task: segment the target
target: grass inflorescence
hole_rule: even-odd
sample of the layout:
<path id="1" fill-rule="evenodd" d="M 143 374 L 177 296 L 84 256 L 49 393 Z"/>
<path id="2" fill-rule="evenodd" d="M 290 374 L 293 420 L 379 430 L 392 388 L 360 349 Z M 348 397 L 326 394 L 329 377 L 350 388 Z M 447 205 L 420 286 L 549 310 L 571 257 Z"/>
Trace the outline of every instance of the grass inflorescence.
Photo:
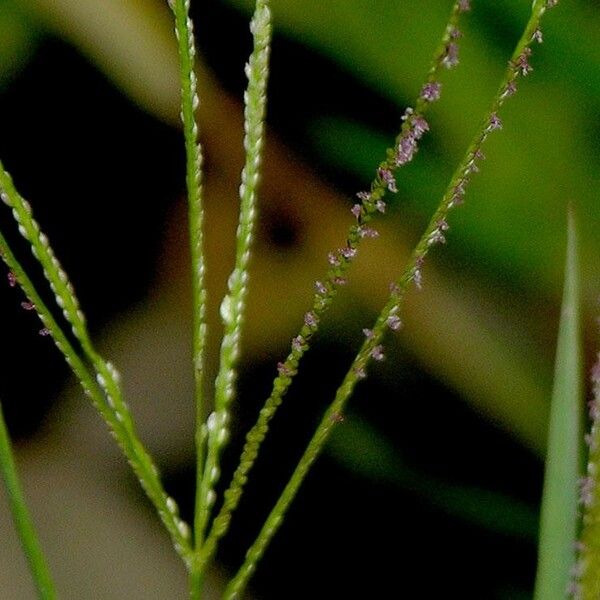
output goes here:
<path id="1" fill-rule="evenodd" d="M 401 322 L 400 309 L 408 288 L 412 283 L 418 288 L 422 287 L 423 267 L 431 247 L 445 242 L 445 233 L 449 227 L 447 218 L 450 211 L 463 203 L 467 187 L 474 173 L 479 171 L 478 165 L 483 158 L 483 145 L 491 133 L 503 127 L 499 112 L 505 101 L 515 93 L 518 79 L 529 74 L 532 69 L 529 60 L 532 53 L 531 45 L 541 41 L 540 21 L 548 6 L 547 2 L 535 2 L 530 17 L 509 61 L 505 75 L 493 100 L 491 107 L 458 166 L 436 211 L 417 245 L 405 270 L 399 279 L 390 286 L 390 297 L 372 327 L 363 329 L 365 335 L 363 343 L 344 379 L 309 443 L 292 476 L 268 517 L 260 532 L 246 554 L 246 559 L 227 588 L 226 598 L 237 598 L 245 587 L 257 564 L 282 522 L 287 510 L 310 468 L 321 452 L 335 426 L 340 422 L 346 405 L 357 383 L 366 377 L 368 362 L 384 360 L 382 341 L 385 334 L 389 329 L 396 330 Z M 370 202 L 380 201 L 377 192 L 384 185 L 393 192 L 395 188 L 395 181 L 387 162 L 378 168 L 378 176 L 369 195 L 363 197 Z M 420 113 L 409 110 L 404 114 L 405 126 L 417 129 L 417 135 L 425 129 Z M 446 57 L 452 55 L 454 64 L 455 49 L 450 52 L 446 49 L 436 60 L 443 65 Z M 399 137 L 396 153 L 402 153 L 405 127 Z M 459 12 L 471 5 L 460 1 L 453 9 Z M 422 91 L 420 100 L 424 101 Z"/>
<path id="2" fill-rule="evenodd" d="M 471 0 L 454 1 L 445 29 L 413 105 L 404 110 L 400 132 L 378 167 L 369 188 L 359 193 L 351 209 L 352 221 L 342 245 L 328 254 L 326 274 L 314 284 L 314 296 L 286 357 L 278 365 L 272 389 L 246 439 L 240 459 L 215 517 L 216 486 L 220 478 L 222 449 L 227 440 L 234 404 L 242 328 L 246 307 L 250 259 L 257 216 L 257 198 L 263 154 L 272 27 L 269 0 L 257 0 L 251 24 L 253 50 L 246 67 L 244 163 L 239 191 L 240 207 L 235 263 L 220 310 L 224 329 L 214 390 L 214 405 L 210 407 L 205 394 L 206 300 L 202 177 L 203 159 L 196 113 L 199 103 L 195 70 L 196 47 L 189 0 L 167 0 L 173 12 L 180 62 L 181 113 L 185 142 L 193 307 L 193 360 L 196 418 L 196 493 L 193 532 L 180 517 L 177 503 L 165 493 L 157 468 L 137 435 L 133 418 L 124 399 L 117 369 L 99 354 L 92 341 L 72 285 L 35 219 L 30 206 L 20 195 L 0 162 L 0 193 L 44 273 L 62 317 L 55 318 L 56 309 L 48 306 L 0 233 L 0 254 L 10 270 L 10 284 L 18 284 L 25 294 L 24 308 L 36 311 L 42 323 L 41 334 L 51 336 L 119 444 L 160 517 L 189 573 L 190 597 L 198 599 L 203 595 L 203 583 L 221 539 L 227 532 L 271 423 L 341 286 L 347 284 L 348 272 L 364 241 L 379 236 L 372 222 L 386 211 L 386 194 L 397 192 L 398 169 L 411 162 L 430 126 L 425 116 L 430 107 L 440 99 L 443 89 L 442 72 L 459 64 L 460 18 L 471 9 Z M 541 18 L 558 0 L 534 0 L 528 20 L 488 111 L 457 167 L 438 206 L 399 277 L 390 286 L 389 297 L 374 323 L 363 329 L 364 340 L 286 486 L 246 554 L 245 560 L 226 588 L 224 598 L 240 598 L 255 568 L 282 522 L 303 481 L 338 423 L 357 384 L 366 377 L 371 362 L 385 359 L 385 336 L 402 328 L 402 306 L 409 289 L 423 287 L 425 263 L 431 249 L 446 242 L 450 212 L 463 203 L 470 181 L 482 166 L 484 145 L 492 133 L 502 128 L 501 111 L 505 102 L 516 93 L 519 82 L 532 71 L 531 61 L 534 45 L 543 42 Z M 600 442 L 597 423 L 600 367 L 594 368 L 595 398 L 592 404 L 589 471 L 583 485 L 584 529 L 580 550 L 581 573 L 577 585 L 584 598 L 597 597 L 600 548 L 597 541 L 598 505 L 595 493 Z M 53 598 L 53 587 L 23 503 L 10 460 L 12 455 L 5 429 L 0 419 L 0 457 L 17 521 L 26 533 L 24 543 L 42 597 Z"/>

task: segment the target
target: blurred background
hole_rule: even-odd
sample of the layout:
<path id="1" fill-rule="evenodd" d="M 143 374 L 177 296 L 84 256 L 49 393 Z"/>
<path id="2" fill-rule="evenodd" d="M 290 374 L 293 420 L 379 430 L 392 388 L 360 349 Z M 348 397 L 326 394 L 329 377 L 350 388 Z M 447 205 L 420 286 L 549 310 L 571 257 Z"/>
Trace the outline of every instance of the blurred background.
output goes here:
<path id="1" fill-rule="evenodd" d="M 484 167 L 469 189 L 465 206 L 451 215 L 447 246 L 433 251 L 424 271 L 424 289 L 407 297 L 403 331 L 385 344 L 387 358 L 357 390 L 346 417 L 303 488 L 253 580 L 252 597 L 261 599 L 438 597 L 529 599 L 533 584 L 547 414 L 561 292 L 567 204 L 576 206 L 580 227 L 588 362 L 597 348 L 600 151 L 600 19 L 599 0 L 572 0 L 549 12 L 543 24 L 544 43 L 534 51 L 534 71 L 502 112 L 504 130 L 489 140 Z M 183 145 L 178 122 L 178 72 L 170 12 L 161 0 L 0 0 L 0 157 L 34 210 L 74 283 L 94 334 L 107 357 L 119 366 L 141 434 L 161 467 L 166 486 L 190 519 L 194 466 Z M 275 23 L 269 108 L 269 131 L 240 380 L 239 407 L 224 472 L 235 466 L 244 432 L 252 423 L 312 297 L 313 281 L 325 273 L 327 252 L 343 244 L 355 192 L 367 187 L 400 125 L 400 115 L 417 95 L 452 4 L 451 0 L 272 0 Z M 36 317 L 20 309 L 21 294 L 0 284 L 0 325 L 3 343 L 0 394 L 16 444 L 24 485 L 62 598 L 185 598 L 185 575 L 153 513 L 103 425 L 71 378 L 52 342 L 39 336 Z M 431 129 L 413 163 L 402 171 L 387 214 L 376 223 L 381 238 L 366 242 L 273 427 L 210 583 L 215 598 L 227 576 L 237 568 L 359 346 L 363 329 L 372 323 L 485 112 L 528 15 L 531 0 L 477 1 L 463 20 L 460 68 L 444 76 L 442 100 L 429 113 Z M 192 1 L 200 53 L 201 134 L 206 156 L 206 197 L 211 346 L 209 371 L 214 374 L 219 332 L 217 309 L 233 259 L 241 155 L 243 67 L 250 50 L 250 0 Z M 0 595 L 9 600 L 35 597 L 4 503 L 1 510 Z M 36 270 L 4 209 L 0 224 L 25 262 Z"/>

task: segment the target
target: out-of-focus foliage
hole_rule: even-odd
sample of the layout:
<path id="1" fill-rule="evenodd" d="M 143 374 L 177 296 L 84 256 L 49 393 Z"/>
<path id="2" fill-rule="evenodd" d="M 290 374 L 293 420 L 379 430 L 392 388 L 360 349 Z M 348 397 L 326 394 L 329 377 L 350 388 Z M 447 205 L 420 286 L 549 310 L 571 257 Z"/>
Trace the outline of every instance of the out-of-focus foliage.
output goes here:
<path id="1" fill-rule="evenodd" d="M 13 74 L 27 64 L 28 58 L 35 49 L 38 32 L 34 22 L 28 16 L 28 10 L 23 10 L 18 0 L 0 0 L 0 87 L 6 85 Z"/>
<path id="2" fill-rule="evenodd" d="M 600 16 L 590 2 L 580 1 L 561 7 L 544 21 L 545 43 L 536 51 L 533 61 L 535 72 L 506 111 L 505 132 L 489 145 L 489 163 L 470 194 L 472 206 L 462 214 L 452 246 L 483 270 L 511 276 L 533 293 L 556 294 L 562 265 L 556 241 L 563 239 L 564 205 L 569 198 L 576 198 L 588 223 L 600 213 L 596 195 L 600 160 L 596 138 L 600 100 L 600 48 L 596 42 L 600 33 Z M 297 40 L 312 45 L 384 96 L 401 106 L 414 97 L 435 41 L 433 33 L 442 29 L 448 6 L 448 2 L 396 2 L 392 0 L 334 0 L 330 2 L 274 0 L 278 27 Z M 424 152 L 400 180 L 402 187 L 398 202 L 426 217 L 434 207 L 477 121 L 481 119 L 530 6 L 528 1 L 503 0 L 491 3 L 474 3 L 473 17 L 465 20 L 461 67 L 444 88 L 444 98 L 432 116 L 431 151 Z M 383 133 L 342 121 L 335 115 L 324 115 L 313 129 L 314 146 L 321 149 L 324 158 L 368 178 L 377 160 L 369 151 L 377 145 L 372 140 Z M 600 248 L 599 240 L 586 234 L 586 254 Z M 249 9 L 249 0 L 231 0 L 234 5 Z M 318 93 L 317 87 L 304 93 Z M 389 123 L 393 132 L 397 124 Z"/>
<path id="3" fill-rule="evenodd" d="M 151 0 L 130 0 L 124 3 L 117 0 L 105 0 L 101 4 L 87 0 L 25 0 L 19 3 L 23 10 L 47 32 L 61 37 L 78 48 L 81 53 L 94 61 L 121 90 L 129 95 L 137 102 L 161 118 L 174 123 L 178 117 L 179 92 L 176 50 L 173 39 L 169 13 L 165 3 Z"/>

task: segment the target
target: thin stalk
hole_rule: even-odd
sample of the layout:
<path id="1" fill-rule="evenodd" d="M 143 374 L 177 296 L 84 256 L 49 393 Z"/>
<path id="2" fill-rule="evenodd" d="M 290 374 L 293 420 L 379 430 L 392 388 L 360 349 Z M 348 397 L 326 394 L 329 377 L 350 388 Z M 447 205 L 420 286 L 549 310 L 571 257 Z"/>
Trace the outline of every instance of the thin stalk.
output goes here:
<path id="1" fill-rule="evenodd" d="M 215 409 L 208 419 L 208 444 L 207 457 L 200 489 L 196 527 L 197 548 L 201 548 L 201 543 L 209 518 L 211 507 L 216 497 L 215 486 L 220 476 L 220 451 L 228 436 L 229 409 L 234 398 L 240 347 L 241 332 L 246 305 L 249 260 L 256 219 L 256 197 L 265 131 L 266 93 L 269 70 L 269 58 L 272 27 L 268 0 L 257 0 L 255 10 L 250 26 L 254 46 L 246 68 L 248 86 L 245 95 L 245 131 L 244 146 L 246 154 L 245 165 L 242 172 L 240 190 L 240 213 L 237 235 L 235 266 L 228 280 L 228 292 L 222 302 L 220 311 L 224 327 L 224 332 L 220 352 L 220 364 L 215 386 Z"/>
<path id="2" fill-rule="evenodd" d="M 195 63 L 196 52 L 193 23 L 190 17 L 190 0 L 169 0 L 175 19 L 175 31 L 178 42 L 181 82 L 181 116 L 184 132 L 186 156 L 186 178 L 188 197 L 188 216 L 192 279 L 193 335 L 192 345 L 195 388 L 196 431 L 195 435 L 196 453 L 196 503 L 194 528 L 195 544 L 200 544 L 202 527 L 197 518 L 204 511 L 198 508 L 202 498 L 200 491 L 203 474 L 205 448 L 208 432 L 205 425 L 204 384 L 206 333 L 206 298 L 203 229 L 202 173 L 203 158 L 201 145 L 198 141 L 198 127 L 195 114 L 199 104 L 196 84 Z"/>
<path id="3" fill-rule="evenodd" d="M 459 0 L 453 6 L 441 40 L 436 49 L 423 86 L 415 102 L 415 109 L 407 109 L 403 118 L 404 122 L 393 148 L 388 149 L 386 158 L 379 166 L 369 191 L 357 194 L 362 203 L 352 206 L 352 213 L 356 220 L 348 232 L 345 246 L 329 254 L 328 261 L 330 266 L 323 281 L 316 281 L 312 308 L 305 314 L 303 325 L 297 336 L 292 340 L 290 352 L 285 360 L 278 365 L 279 375 L 275 378 L 271 393 L 260 412 L 257 422 L 246 436 L 246 440 L 239 464 L 225 493 L 224 501 L 214 521 L 201 553 L 202 570 L 206 569 L 215 552 L 219 541 L 228 531 L 232 514 L 239 504 L 248 475 L 253 466 L 270 423 L 288 390 L 297 371 L 300 362 L 318 328 L 319 322 L 329 308 L 340 286 L 345 284 L 348 269 L 363 239 L 376 236 L 376 232 L 367 225 L 377 213 L 385 212 L 386 205 L 383 199 L 387 191 L 397 191 L 394 175 L 398 168 L 409 162 L 417 149 L 417 141 L 429 128 L 423 117 L 432 103 L 439 99 L 441 88 L 439 80 L 441 71 L 454 67 L 458 62 L 456 41 L 460 35 L 458 28 L 460 15 L 470 9 L 470 4 Z"/>
<path id="4" fill-rule="evenodd" d="M 473 173 L 476 160 L 482 158 L 481 149 L 490 132 L 502 127 L 497 113 L 509 96 L 516 90 L 515 83 L 519 75 L 524 76 L 532 69 L 527 62 L 531 52 L 530 46 L 533 40 L 540 41 L 539 26 L 541 18 L 549 5 L 545 0 L 534 2 L 531 15 L 522 36 L 517 44 L 504 77 L 490 109 L 453 176 L 440 204 L 415 249 L 403 274 L 393 286 L 391 295 L 372 328 L 365 331 L 365 339 L 344 379 L 285 488 L 266 520 L 256 539 L 247 552 L 245 560 L 239 570 L 227 586 L 224 597 L 228 600 L 240 597 L 265 550 L 278 529 L 291 503 L 310 468 L 320 454 L 333 429 L 340 421 L 347 402 L 357 383 L 366 376 L 366 368 L 372 359 L 379 360 L 383 358 L 381 341 L 388 328 L 393 328 L 408 287 L 413 284 L 420 288 L 424 260 L 432 246 L 445 241 L 444 233 L 447 229 L 446 218 L 451 209 L 462 202 L 465 189 Z"/>
<path id="5" fill-rule="evenodd" d="M 130 463 L 141 484 L 170 534 L 177 551 L 186 563 L 190 563 L 191 549 L 189 541 L 189 527 L 179 518 L 176 502 L 168 497 L 161 484 L 157 468 L 137 435 L 129 410 L 122 397 L 116 369 L 99 356 L 92 345 L 70 283 L 52 251 L 46 238 L 33 218 L 29 204 L 23 200 L 14 187 L 11 179 L 0 162 L 0 180 L 1 196 L 5 203 L 12 207 L 22 235 L 31 242 L 34 255 L 40 263 L 55 295 L 56 302 L 63 308 L 63 314 L 72 327 L 75 337 L 79 340 L 85 359 L 82 358 L 62 330 L 13 253 L 6 239 L 0 233 L 0 254 L 15 280 L 23 290 L 31 306 L 37 313 L 44 327 L 39 334 L 52 337 L 55 343 L 96 408 L 109 427 Z"/>
<path id="6" fill-rule="evenodd" d="M 9 504 L 15 526 L 25 555 L 27 559 L 38 595 L 41 600 L 53 600 L 57 597 L 55 587 L 52 579 L 27 506 L 18 476 L 9 436 L 4 419 L 1 404 L 0 406 L 0 471 L 5 482 Z"/>
<path id="7" fill-rule="evenodd" d="M 188 585 L 190 592 L 190 600 L 201 600 L 202 596 L 202 591 L 203 579 L 202 575 L 197 567 L 197 561 L 194 561 L 191 565 L 189 570 L 188 581 Z"/>

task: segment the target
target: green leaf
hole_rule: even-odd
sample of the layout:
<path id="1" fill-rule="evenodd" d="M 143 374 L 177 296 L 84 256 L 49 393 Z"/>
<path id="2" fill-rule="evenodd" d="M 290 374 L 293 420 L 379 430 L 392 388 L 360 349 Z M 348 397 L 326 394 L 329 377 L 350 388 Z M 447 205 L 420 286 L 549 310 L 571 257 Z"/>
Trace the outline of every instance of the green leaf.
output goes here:
<path id="1" fill-rule="evenodd" d="M 540 600 L 565 599 L 575 560 L 575 542 L 577 534 L 578 518 L 578 482 L 582 466 L 583 408 L 582 349 L 580 326 L 580 305 L 576 224 L 571 210 L 568 219 L 568 235 L 564 290 L 557 347 L 544 486 L 541 515 L 539 554 L 535 593 L 535 598 Z"/>

